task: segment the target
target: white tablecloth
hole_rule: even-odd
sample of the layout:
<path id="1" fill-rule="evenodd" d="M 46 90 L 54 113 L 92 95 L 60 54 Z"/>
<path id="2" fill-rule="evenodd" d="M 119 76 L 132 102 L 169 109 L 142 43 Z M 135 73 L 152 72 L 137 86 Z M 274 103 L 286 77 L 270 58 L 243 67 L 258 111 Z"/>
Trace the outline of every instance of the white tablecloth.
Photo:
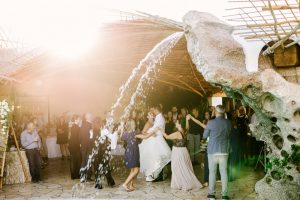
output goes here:
<path id="1" fill-rule="evenodd" d="M 60 147 L 57 143 L 56 145 L 57 137 L 55 136 L 50 136 L 52 137 L 48 137 L 46 138 L 46 142 L 48 153 L 48 158 L 54 158 L 61 157 L 62 155 L 60 149 Z"/>

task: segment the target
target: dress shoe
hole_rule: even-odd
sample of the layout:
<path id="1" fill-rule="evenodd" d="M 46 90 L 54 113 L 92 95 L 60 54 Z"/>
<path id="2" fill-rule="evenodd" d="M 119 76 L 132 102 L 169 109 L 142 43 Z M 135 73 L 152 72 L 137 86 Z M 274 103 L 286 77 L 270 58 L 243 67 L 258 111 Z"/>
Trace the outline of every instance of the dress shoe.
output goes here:
<path id="1" fill-rule="evenodd" d="M 109 183 L 108 182 L 108 186 L 112 187 L 115 186 L 115 182 L 114 181 Z"/>
<path id="2" fill-rule="evenodd" d="M 98 189 L 103 189 L 103 188 L 102 184 L 95 184 L 95 188 Z"/>

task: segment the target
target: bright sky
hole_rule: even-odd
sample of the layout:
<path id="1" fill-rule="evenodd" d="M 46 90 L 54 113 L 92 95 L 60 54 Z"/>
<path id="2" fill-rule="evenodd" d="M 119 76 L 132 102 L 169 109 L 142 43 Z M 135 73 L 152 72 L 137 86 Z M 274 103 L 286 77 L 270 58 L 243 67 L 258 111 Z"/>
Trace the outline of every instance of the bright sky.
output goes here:
<path id="1" fill-rule="evenodd" d="M 181 21 L 184 14 L 191 10 L 203 11 L 212 13 L 220 18 L 226 14 L 225 8 L 231 7 L 227 0 L 134 0 L 46 0 L 0 0 L 0 27 L 13 33 L 18 38 L 33 44 L 45 47 L 65 56 L 78 56 L 91 47 L 101 24 L 104 21 L 110 20 L 112 18 L 103 10 L 108 9 L 112 9 L 126 11 L 132 11 L 136 10 L 146 12 L 154 15 L 158 15 L 179 21 Z"/>

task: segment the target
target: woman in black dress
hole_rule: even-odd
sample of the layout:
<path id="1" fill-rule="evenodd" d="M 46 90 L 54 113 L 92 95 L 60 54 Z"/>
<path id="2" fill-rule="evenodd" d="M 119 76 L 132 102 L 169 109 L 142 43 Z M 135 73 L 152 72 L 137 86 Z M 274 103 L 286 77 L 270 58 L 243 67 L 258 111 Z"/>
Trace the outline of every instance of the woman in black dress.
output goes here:
<path id="1" fill-rule="evenodd" d="M 70 163 L 71 179 L 79 179 L 80 177 L 81 160 L 80 143 L 79 135 L 80 129 L 79 125 L 80 123 L 80 119 L 78 115 L 74 115 L 71 120 L 69 124 L 70 130 L 71 135 L 70 136 L 69 146 L 70 156 Z"/>
<path id="2" fill-rule="evenodd" d="M 237 131 L 238 131 L 240 139 L 241 145 L 242 146 L 244 147 L 241 150 L 241 158 L 245 163 L 246 165 L 248 162 L 248 143 L 249 145 L 248 139 L 249 141 L 248 132 L 248 117 L 246 114 L 246 112 L 245 107 L 241 106 L 238 111 L 238 116 L 236 120 Z"/>
<path id="3" fill-rule="evenodd" d="M 67 145 L 68 143 L 68 125 L 66 121 L 64 116 L 61 116 L 58 121 L 56 128 L 57 136 L 57 144 L 61 145 L 60 146 L 60 148 L 62 155 L 62 159 L 63 161 L 65 157 L 69 156 L 70 153 L 69 153 Z"/>
<path id="4" fill-rule="evenodd" d="M 167 116 L 165 126 L 165 133 L 169 135 L 170 134 L 174 132 L 175 128 L 175 124 L 173 120 L 172 112 L 170 110 L 167 114 Z M 167 140 L 167 142 L 170 148 L 172 148 L 173 144 L 173 141 L 171 140 Z"/>
<path id="5" fill-rule="evenodd" d="M 237 128 L 237 123 L 235 118 L 233 118 L 232 120 L 231 118 L 232 128 L 230 136 L 230 143 L 231 151 L 229 155 L 229 161 L 228 159 L 229 165 L 229 178 L 228 176 L 229 181 L 232 181 L 238 178 L 239 178 L 240 174 L 241 162 L 241 143 L 239 135 L 239 132 Z"/>
<path id="6" fill-rule="evenodd" d="M 140 170 L 139 149 L 138 145 L 138 141 L 135 137 L 138 133 L 138 131 L 136 131 L 136 121 L 135 123 L 136 115 L 136 110 L 132 111 L 131 115 L 129 119 L 126 123 L 124 128 L 124 132 L 121 133 L 121 137 L 123 141 L 124 139 L 125 145 L 125 152 L 124 159 L 126 167 L 131 169 L 130 173 L 128 177 L 122 186 L 126 189 L 125 190 L 129 192 L 135 190 L 134 186 L 133 185 L 134 180 L 137 176 Z"/>
<path id="7" fill-rule="evenodd" d="M 110 142 L 109 142 L 107 137 L 106 136 L 104 142 L 99 144 L 97 156 L 96 154 L 95 158 L 94 163 L 93 163 L 95 175 L 95 188 L 97 189 L 101 189 L 103 188 L 101 180 L 101 177 L 104 176 L 106 177 L 108 186 L 112 187 L 116 184 L 111 174 L 111 171 L 109 163 L 109 159 L 104 159 L 106 155 L 105 156 L 105 152 L 111 151 L 110 146 Z M 90 142 L 90 153 L 95 147 L 95 143 L 98 139 L 101 133 L 101 128 L 103 124 L 103 123 L 100 117 L 96 117 L 93 121 L 92 130 L 92 138 Z"/>

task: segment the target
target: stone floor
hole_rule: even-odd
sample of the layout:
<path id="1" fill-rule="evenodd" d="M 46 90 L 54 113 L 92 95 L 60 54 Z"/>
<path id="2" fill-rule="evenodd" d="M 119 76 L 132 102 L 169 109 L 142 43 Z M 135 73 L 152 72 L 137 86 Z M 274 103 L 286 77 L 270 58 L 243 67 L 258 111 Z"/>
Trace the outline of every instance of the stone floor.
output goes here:
<path id="1" fill-rule="evenodd" d="M 117 184 L 114 188 L 109 188 L 104 184 L 105 189 L 99 190 L 94 189 L 92 181 L 85 184 L 79 184 L 79 180 L 71 180 L 69 172 L 69 161 L 57 159 L 55 160 L 50 160 L 48 166 L 42 170 L 43 178 L 43 182 L 36 184 L 31 183 L 11 185 L 4 185 L 3 189 L 0 193 L 0 199 L 53 199 L 72 198 L 73 193 L 77 195 L 76 197 L 85 198 L 110 199 L 206 199 L 207 191 L 207 187 L 198 191 L 189 191 L 189 192 L 174 190 L 170 189 L 170 178 L 164 182 L 150 183 L 145 182 L 143 178 L 138 178 L 136 186 L 138 189 L 136 191 L 128 193 L 122 189 L 120 185 L 126 177 L 127 173 L 123 170 L 118 170 L 113 175 Z M 256 197 L 254 190 L 254 186 L 256 181 L 263 177 L 263 173 L 259 170 L 258 172 L 249 167 L 245 167 L 242 171 L 241 178 L 229 183 L 229 194 L 232 199 L 255 199 Z M 202 180 L 201 166 L 196 166 L 195 169 L 197 175 L 199 175 L 198 179 Z M 217 192 L 220 193 L 220 182 L 217 185 Z"/>

